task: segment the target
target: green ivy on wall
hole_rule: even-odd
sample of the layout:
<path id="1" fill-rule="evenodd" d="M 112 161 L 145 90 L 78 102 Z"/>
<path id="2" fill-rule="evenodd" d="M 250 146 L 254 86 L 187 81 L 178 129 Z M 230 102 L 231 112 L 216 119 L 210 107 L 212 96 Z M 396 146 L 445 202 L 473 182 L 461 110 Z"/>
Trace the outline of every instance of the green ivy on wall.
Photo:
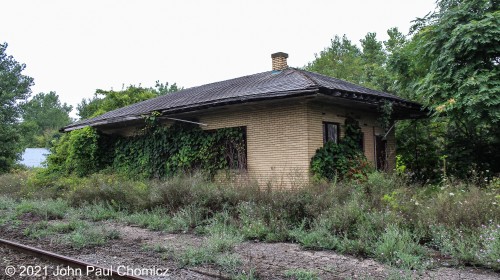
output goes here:
<path id="1" fill-rule="evenodd" d="M 219 170 L 228 169 L 246 169 L 246 157 L 245 128 L 241 127 L 205 131 L 194 125 L 177 122 L 170 126 L 159 126 L 154 115 L 146 117 L 146 127 L 137 135 L 130 137 L 122 137 L 103 134 L 92 128 L 88 127 L 65 134 L 54 147 L 48 161 L 49 169 L 55 172 L 85 176 L 106 168 L 111 168 L 115 171 L 132 176 L 138 176 L 146 178 L 157 178 L 168 177 L 180 172 L 191 172 L 197 170 L 203 171 L 212 176 Z"/>
<path id="2" fill-rule="evenodd" d="M 310 164 L 312 172 L 317 180 L 323 178 L 328 180 L 343 179 L 356 179 L 365 178 L 370 168 L 370 164 L 361 149 L 359 144 L 362 139 L 362 133 L 358 122 L 352 118 L 346 118 L 344 127 L 345 133 L 344 138 L 340 139 L 338 144 L 332 141 L 327 142 L 324 146 L 318 149 L 313 157 Z"/>

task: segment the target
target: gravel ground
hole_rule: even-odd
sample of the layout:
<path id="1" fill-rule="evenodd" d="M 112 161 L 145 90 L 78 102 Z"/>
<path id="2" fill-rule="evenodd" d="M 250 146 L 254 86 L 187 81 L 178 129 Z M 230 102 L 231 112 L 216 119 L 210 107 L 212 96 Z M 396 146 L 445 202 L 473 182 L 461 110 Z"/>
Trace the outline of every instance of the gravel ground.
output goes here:
<path id="1" fill-rule="evenodd" d="M 141 276 L 150 279 L 207 279 L 228 278 L 214 266 L 207 265 L 191 268 L 183 268 L 168 254 L 155 252 L 151 248 L 157 246 L 161 246 L 177 252 L 181 251 L 188 246 L 198 247 L 204 243 L 205 237 L 189 234 L 167 234 L 105 221 L 106 227 L 118 229 L 122 238 L 108 242 L 105 246 L 79 250 L 73 249 L 49 238 L 38 240 L 28 239 L 22 235 L 22 230 L 30 221 L 24 221 L 25 225 L 20 225 L 15 228 L 0 227 L 0 234 L 2 238 L 13 240 L 106 267 L 116 267 L 139 269 L 139 268 L 154 269 L 164 275 L 141 274 Z M 322 279 L 385 279 L 399 272 L 371 259 L 361 259 L 350 256 L 340 255 L 330 251 L 310 251 L 301 249 L 299 245 L 290 243 L 275 243 L 245 242 L 235 247 L 235 252 L 244 261 L 241 269 L 245 271 L 254 270 L 259 279 L 291 279 L 285 277 L 285 272 L 292 269 L 303 269 L 315 272 Z M 467 267 L 463 268 L 440 267 L 435 269 L 413 274 L 412 279 L 500 279 L 500 274 L 484 269 Z M 25 256 L 17 259 L 15 254 L 9 252 L 1 251 L 1 267 L 11 264 L 31 262 L 38 265 L 40 260 L 32 259 Z M 0 277 L 6 277 L 4 272 L 0 270 Z M 53 279 L 73 279 L 71 278 L 49 278 Z M 6 278 L 10 279 L 28 279 L 26 278 Z"/>
<path id="2" fill-rule="evenodd" d="M 104 279 L 91 275 L 87 276 L 87 272 L 69 268 L 67 266 L 51 262 L 6 248 L 0 246 L 0 279 L 36 279 L 40 280 L 57 279 L 74 279 L 89 280 Z"/>

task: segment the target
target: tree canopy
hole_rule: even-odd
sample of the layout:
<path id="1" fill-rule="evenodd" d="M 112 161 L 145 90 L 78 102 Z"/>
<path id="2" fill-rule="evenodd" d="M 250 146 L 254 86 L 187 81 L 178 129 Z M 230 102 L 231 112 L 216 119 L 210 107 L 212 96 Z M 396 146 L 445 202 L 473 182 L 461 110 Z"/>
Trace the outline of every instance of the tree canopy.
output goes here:
<path id="1" fill-rule="evenodd" d="M 20 148 L 17 143 L 20 137 L 18 130 L 17 123 L 20 113 L 18 102 L 24 100 L 30 96 L 31 92 L 30 88 L 33 84 L 33 78 L 22 74 L 26 66 L 18 62 L 11 56 L 6 53 L 7 42 L 0 45 L 0 173 L 8 171 L 19 156 Z"/>
<path id="2" fill-rule="evenodd" d="M 407 37 L 394 28 L 388 30 L 389 39 L 385 42 L 377 41 L 375 33 L 368 33 L 360 42 L 361 48 L 351 43 L 348 38 L 335 36 L 330 46 L 322 51 L 306 68 L 318 72 L 368 87 L 393 93 L 420 102 L 432 112 L 432 118 L 428 120 L 406 121 L 400 122 L 397 130 L 398 150 L 402 157 L 401 161 L 408 165 L 409 169 L 423 179 L 438 176 L 444 166 L 441 161 L 447 160 L 448 173 L 460 177 L 469 176 L 473 173 L 494 174 L 500 172 L 500 38 L 500 13 L 498 1 L 492 0 L 442 0 L 437 2 L 437 11 L 415 21 L 412 31 Z"/>
<path id="3" fill-rule="evenodd" d="M 50 141 L 58 132 L 60 128 L 71 123 L 71 119 L 68 114 L 72 111 L 72 106 L 60 103 L 59 96 L 54 92 L 36 94 L 33 98 L 20 104 L 22 120 L 20 124 L 20 128 L 22 136 L 23 147 L 45 147 L 49 146 Z"/>
<path id="4" fill-rule="evenodd" d="M 418 93 L 423 96 L 427 106 L 433 109 L 435 115 L 445 114 L 466 122 L 471 121 L 478 125 L 498 124 L 500 117 L 500 68 L 500 13 L 498 1 L 478 0 L 459 1 L 443 0 L 439 2 L 439 11 L 419 20 L 415 26 L 416 38 L 420 43 L 416 49 L 423 57 L 423 59 L 431 62 L 427 71 L 418 84 Z"/>
<path id="5" fill-rule="evenodd" d="M 171 93 L 181 89 L 175 83 L 170 86 L 168 82 L 164 84 L 157 81 L 155 87 L 156 88 L 145 88 L 138 86 L 131 85 L 119 91 L 109 90 L 109 91 L 97 89 L 93 99 L 83 99 L 80 104 L 77 105 L 78 116 L 82 119 L 86 119 L 95 117 L 109 111 L 159 96 Z"/>

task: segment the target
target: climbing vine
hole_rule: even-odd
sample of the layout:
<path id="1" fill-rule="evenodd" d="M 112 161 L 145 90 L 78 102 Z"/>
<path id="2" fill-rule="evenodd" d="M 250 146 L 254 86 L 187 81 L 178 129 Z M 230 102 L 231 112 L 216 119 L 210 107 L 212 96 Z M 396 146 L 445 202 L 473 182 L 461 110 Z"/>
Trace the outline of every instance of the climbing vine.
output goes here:
<path id="1" fill-rule="evenodd" d="M 386 132 L 389 130 L 392 119 L 393 107 L 393 103 L 388 101 L 383 101 L 385 102 L 380 103 L 378 107 L 378 111 L 380 114 L 378 120 L 378 122 L 381 128 L 383 128 L 384 132 Z"/>
<path id="2" fill-rule="evenodd" d="M 358 122 L 352 118 L 347 118 L 344 125 L 345 133 L 345 137 L 341 139 L 338 143 L 331 141 L 327 142 L 323 147 L 318 149 L 311 160 L 311 170 L 317 180 L 323 178 L 328 180 L 341 179 L 358 179 L 365 178 L 370 169 L 370 165 L 359 145 L 362 138 L 361 129 Z"/>
<path id="3" fill-rule="evenodd" d="M 195 170 L 202 170 L 213 176 L 217 170 L 226 169 L 242 169 L 246 168 L 245 134 L 244 128 L 227 128 L 210 131 L 201 130 L 198 126 L 182 123 L 175 123 L 170 127 L 154 127 L 145 131 L 141 134 L 133 137 L 123 137 L 118 139 L 115 146 L 115 153 L 113 167 L 120 172 L 128 174 L 136 174 L 141 176 L 158 178 L 171 176 L 180 172 L 191 172 Z"/>
<path id="4" fill-rule="evenodd" d="M 146 178 L 157 178 L 168 177 L 180 172 L 191 172 L 197 170 L 203 171 L 212 176 L 220 169 L 246 169 L 246 158 L 245 129 L 241 127 L 205 131 L 194 125 L 177 122 L 168 127 L 157 124 L 155 115 L 145 117 L 146 126 L 139 134 L 131 137 L 121 137 L 102 134 L 90 127 L 74 131 L 65 135 L 54 148 L 49 160 L 49 168 L 64 173 L 85 176 L 105 168 L 111 168 L 115 171 L 132 176 L 138 176 Z"/>
<path id="5" fill-rule="evenodd" d="M 89 127 L 87 127 L 82 129 L 73 131 L 71 133 L 65 134 L 51 150 L 51 153 L 47 159 L 48 165 L 50 171 L 64 174 L 68 174 L 72 173 L 78 176 L 85 176 L 97 171 L 102 166 L 101 159 L 104 158 L 107 153 L 101 148 L 102 141 L 101 136 L 97 131 Z"/>

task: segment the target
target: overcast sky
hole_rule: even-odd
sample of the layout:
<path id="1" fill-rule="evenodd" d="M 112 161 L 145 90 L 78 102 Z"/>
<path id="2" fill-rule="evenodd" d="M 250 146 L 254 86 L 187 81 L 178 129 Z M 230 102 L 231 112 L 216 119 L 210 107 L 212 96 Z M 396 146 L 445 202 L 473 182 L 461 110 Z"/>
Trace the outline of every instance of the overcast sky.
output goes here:
<path id="1" fill-rule="evenodd" d="M 282 51 L 289 54 L 288 65 L 300 68 L 314 59 L 314 55 L 327 47 L 334 36 L 346 34 L 350 40 L 358 44 L 367 32 L 376 32 L 380 40 L 387 40 L 386 29 L 396 27 L 407 34 L 412 20 L 434 10 L 436 0 L 401 0 L 259 1 L 240 1 L 230 0 L 218 1 L 90 0 L 80 1 L 0 0 L 2 10 L 0 18 L 0 42 L 8 42 L 7 52 L 17 60 L 28 65 L 24 73 L 36 79 L 33 93 L 56 91 L 63 102 L 75 106 L 85 97 L 92 97 L 96 89 L 121 89 L 123 85 L 153 86 L 156 80 L 177 84 L 185 88 L 270 70 L 271 66 L 271 53 Z"/>

